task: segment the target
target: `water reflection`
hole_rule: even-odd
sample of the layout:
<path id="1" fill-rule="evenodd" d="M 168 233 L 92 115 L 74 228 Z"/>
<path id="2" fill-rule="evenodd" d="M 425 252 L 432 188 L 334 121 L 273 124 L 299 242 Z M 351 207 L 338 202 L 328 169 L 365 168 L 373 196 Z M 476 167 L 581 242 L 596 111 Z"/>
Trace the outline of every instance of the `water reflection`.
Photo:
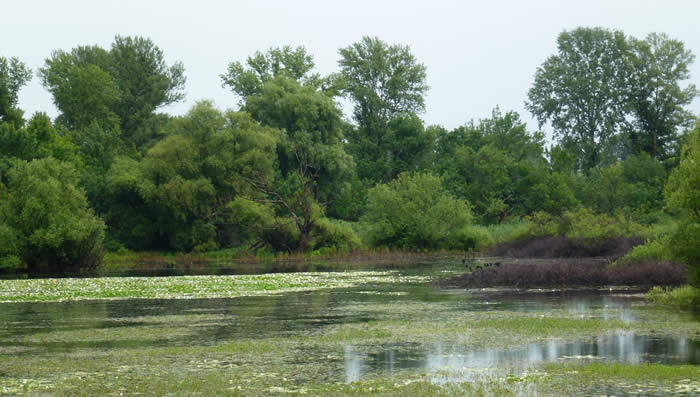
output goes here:
<path id="1" fill-rule="evenodd" d="M 456 380 L 468 380 L 470 370 L 492 368 L 527 368 L 538 363 L 572 360 L 597 360 L 632 364 L 649 363 L 676 364 L 700 364 L 700 341 L 681 338 L 641 335 L 630 332 L 618 332 L 613 334 L 599 336 L 592 341 L 562 342 L 552 341 L 541 344 L 531 344 L 521 348 L 507 349 L 493 349 L 470 351 L 440 344 L 436 344 L 427 350 L 405 345 L 386 346 L 383 350 L 367 353 L 363 346 L 345 345 L 345 382 L 353 382 L 359 380 L 366 374 L 381 372 L 392 372 L 404 369 L 417 369 L 429 372 L 457 370 L 461 374 Z"/>

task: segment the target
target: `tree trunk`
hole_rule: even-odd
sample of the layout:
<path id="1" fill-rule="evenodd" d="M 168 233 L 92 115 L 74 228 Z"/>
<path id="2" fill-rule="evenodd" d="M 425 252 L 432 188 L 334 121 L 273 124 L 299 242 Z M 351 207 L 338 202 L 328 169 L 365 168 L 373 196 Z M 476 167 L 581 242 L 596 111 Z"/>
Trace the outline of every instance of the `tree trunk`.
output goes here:
<path id="1" fill-rule="evenodd" d="M 305 225 L 304 227 L 300 228 L 300 238 L 299 242 L 298 251 L 303 253 L 307 251 L 310 241 L 310 234 L 312 227 L 312 225 Z"/>

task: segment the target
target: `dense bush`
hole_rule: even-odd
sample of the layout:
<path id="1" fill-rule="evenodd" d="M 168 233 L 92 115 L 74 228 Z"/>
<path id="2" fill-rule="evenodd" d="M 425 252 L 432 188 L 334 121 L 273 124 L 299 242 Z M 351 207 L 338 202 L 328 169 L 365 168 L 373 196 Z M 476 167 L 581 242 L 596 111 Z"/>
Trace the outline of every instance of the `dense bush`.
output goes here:
<path id="1" fill-rule="evenodd" d="M 585 207 L 581 207 L 576 210 L 565 212 L 561 219 L 559 227 L 559 233 L 571 238 L 580 238 L 592 243 L 622 237 L 638 237 L 643 235 L 644 231 L 642 227 L 627 217 L 620 214 L 612 215 L 608 215 L 603 213 L 597 214 Z"/>
<path id="2" fill-rule="evenodd" d="M 362 247 L 362 243 L 360 237 L 349 222 L 330 219 L 325 217 L 320 219 L 316 222 L 316 227 L 312 239 L 312 249 L 328 248 L 340 250 L 344 252 Z"/>
<path id="3" fill-rule="evenodd" d="M 681 285 L 687 281 L 688 274 L 685 266 L 676 263 L 654 262 L 643 263 L 633 267 L 615 268 L 610 268 L 605 260 L 589 259 L 568 259 L 532 261 L 523 261 L 512 263 L 505 263 L 497 267 L 490 267 L 483 270 L 479 269 L 469 273 L 443 280 L 441 284 L 454 287 L 473 288 L 499 286 L 532 287 L 596 286 L 611 285 L 643 286 L 650 287 L 654 285 L 675 286 Z"/>
<path id="4" fill-rule="evenodd" d="M 68 268 L 83 268 L 96 266 L 102 259 L 102 243 L 104 236 L 105 225 L 89 208 L 84 193 L 78 186 L 78 175 L 75 169 L 68 164 L 52 158 L 47 158 L 28 162 L 20 162 L 9 171 L 7 189 L 0 198 L 0 236 L 3 242 L 0 254 L 0 266 L 18 265 L 20 261 L 35 269 L 58 271 Z"/>
<path id="5" fill-rule="evenodd" d="M 696 286 L 700 286 L 700 125 L 693 133 L 689 135 L 688 142 L 683 149 L 680 165 L 671 174 L 665 190 L 665 194 L 669 207 L 681 214 L 681 221 L 676 231 L 671 238 L 671 249 L 674 255 L 689 265 L 691 276 L 690 283 Z"/>
<path id="6" fill-rule="evenodd" d="M 403 173 L 390 183 L 378 185 L 368 192 L 366 213 L 361 220 L 366 226 L 367 237 L 371 245 L 402 248 L 457 249 L 467 249 L 473 247 L 473 237 L 467 229 L 472 219 L 469 203 L 452 197 L 443 187 L 440 178 L 429 174 L 413 174 Z"/>

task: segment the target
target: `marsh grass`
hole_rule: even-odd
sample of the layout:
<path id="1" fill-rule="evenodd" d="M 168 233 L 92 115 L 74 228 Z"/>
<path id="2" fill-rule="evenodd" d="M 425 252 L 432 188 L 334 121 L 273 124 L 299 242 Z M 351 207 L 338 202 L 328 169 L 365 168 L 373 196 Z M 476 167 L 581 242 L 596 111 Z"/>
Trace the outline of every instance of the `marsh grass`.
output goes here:
<path id="1" fill-rule="evenodd" d="M 563 364 L 545 364 L 543 368 L 549 375 L 541 382 L 538 388 L 543 391 L 564 394 L 629 395 L 697 395 L 700 391 L 700 366 L 694 365 L 634 364 L 608 363 L 593 363 Z"/>
<path id="2" fill-rule="evenodd" d="M 97 273 L 109 274 L 138 269 L 144 269 L 161 270 L 187 267 L 188 271 L 204 270 L 224 266 L 249 265 L 261 265 L 261 271 L 264 265 L 301 263 L 299 264 L 318 263 L 329 265 L 335 264 L 370 263 L 374 264 L 387 262 L 400 263 L 417 263 L 444 259 L 461 258 L 475 255 L 470 251 L 448 250 L 412 250 L 381 248 L 371 249 L 339 250 L 332 250 L 314 251 L 306 253 L 278 253 L 260 252 L 256 255 L 244 249 L 237 248 L 209 252 L 195 253 L 137 252 L 125 251 L 107 253 L 102 265 L 97 269 Z"/>
<path id="3" fill-rule="evenodd" d="M 676 288 L 665 288 L 656 286 L 647 293 L 646 300 L 653 303 L 664 305 L 669 305 L 687 307 L 696 307 L 700 306 L 700 289 L 692 286 L 684 286 Z"/>

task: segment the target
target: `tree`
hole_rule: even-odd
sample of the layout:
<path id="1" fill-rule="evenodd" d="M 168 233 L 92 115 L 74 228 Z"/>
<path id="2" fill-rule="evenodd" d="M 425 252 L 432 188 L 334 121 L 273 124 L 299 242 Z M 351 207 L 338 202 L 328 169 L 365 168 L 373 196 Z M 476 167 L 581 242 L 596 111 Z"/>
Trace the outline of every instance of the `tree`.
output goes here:
<path id="1" fill-rule="evenodd" d="M 247 58 L 245 66 L 240 61 L 231 62 L 228 67 L 227 73 L 220 75 L 224 87 L 228 86 L 241 100 L 241 104 L 244 104 L 246 98 L 255 95 L 261 95 L 266 82 L 277 76 L 284 76 L 300 82 L 311 80 L 315 75 L 310 74 L 315 65 L 312 56 L 302 47 L 283 46 L 278 48 L 271 48 L 265 54 L 258 51 L 253 55 Z"/>
<path id="2" fill-rule="evenodd" d="M 343 91 L 354 103 L 354 119 L 359 127 L 347 136 L 352 154 L 358 161 L 360 177 L 375 181 L 388 181 L 402 171 L 415 170 L 415 164 L 405 167 L 395 167 L 391 165 L 396 157 L 391 152 L 399 149 L 402 145 L 411 142 L 419 156 L 432 149 L 432 142 L 428 143 L 423 135 L 424 128 L 415 124 L 418 120 L 417 114 L 425 110 L 424 94 L 429 90 L 426 81 L 426 67 L 422 64 L 418 63 L 408 47 L 400 45 L 390 45 L 377 38 L 364 37 L 361 41 L 340 50 L 340 58 L 341 75 L 345 84 Z M 405 141 L 396 138 L 406 137 Z M 414 146 L 421 142 L 420 148 Z"/>
<path id="3" fill-rule="evenodd" d="M 0 56 L 0 124 L 7 122 L 15 124 L 16 127 L 20 127 L 23 123 L 23 112 L 17 108 L 18 96 L 19 90 L 30 81 L 32 76 L 31 71 L 26 65 L 14 57 L 9 59 Z"/>
<path id="4" fill-rule="evenodd" d="M 311 85 L 302 85 L 298 82 L 285 76 L 278 76 L 264 83 L 262 94 L 247 96 L 245 106 L 253 117 L 264 125 L 282 130 L 284 134 L 278 144 L 277 155 L 280 172 L 271 179 L 270 175 L 251 178 L 247 181 L 258 191 L 264 194 L 267 201 L 276 205 L 293 220 L 299 233 L 298 250 L 303 252 L 308 249 L 317 220 L 323 216 L 326 207 L 332 204 L 338 197 L 338 187 L 348 179 L 354 167 L 353 158 L 346 153 L 343 146 L 343 124 L 340 110 L 330 96 Z"/>
<path id="5" fill-rule="evenodd" d="M 59 121 L 70 129 L 83 130 L 89 127 L 96 121 L 103 130 L 118 129 L 124 142 L 139 148 L 150 141 L 155 133 L 149 124 L 157 108 L 180 101 L 184 98 L 185 77 L 183 63 L 177 62 L 170 66 L 165 63 L 163 52 L 149 39 L 138 37 L 127 37 L 117 36 L 109 51 L 96 46 L 79 46 L 68 52 L 58 50 L 53 52 L 39 72 L 43 84 L 52 94 L 54 102 L 60 111 Z"/>
<path id="6" fill-rule="evenodd" d="M 121 122 L 121 129 L 128 139 L 132 139 L 137 145 L 151 139 L 153 132 L 148 129 L 146 123 L 156 110 L 164 106 L 182 101 L 185 97 L 184 89 L 186 80 L 184 73 L 184 65 L 179 61 L 168 67 L 165 61 L 163 51 L 153 43 L 151 39 L 140 37 L 116 36 L 110 51 L 112 62 L 110 72 L 120 92 L 120 100 L 116 103 L 115 111 Z"/>
<path id="7" fill-rule="evenodd" d="M 669 155 L 669 151 L 675 142 L 679 128 L 688 127 L 694 117 L 684 106 L 690 104 L 698 93 L 694 84 L 689 84 L 683 89 L 679 83 L 690 78 L 689 66 L 693 63 L 695 57 L 690 50 L 686 50 L 682 41 L 669 39 L 666 34 L 651 33 L 643 40 L 631 39 L 631 58 L 634 69 L 632 89 L 631 104 L 635 118 L 629 136 L 633 149 L 638 153 L 643 151 L 658 159 L 662 160 Z"/>
<path id="8" fill-rule="evenodd" d="M 366 225 L 369 242 L 374 246 L 397 247 L 415 249 L 462 249 L 471 248 L 467 230 L 472 220 L 471 211 L 468 202 L 457 199 L 445 191 L 440 178 L 429 174 L 416 174 L 404 173 L 388 184 L 380 184 L 369 190 L 368 194 L 367 211 L 360 221 Z"/>
<path id="9" fill-rule="evenodd" d="M 675 255 L 687 263 L 691 271 L 691 283 L 700 288 L 700 124 L 689 137 L 688 142 L 682 149 L 680 165 L 671 173 L 665 189 L 665 196 L 668 206 L 682 215 L 681 221 L 676 231 L 671 238 L 671 248 Z"/>
<path id="10" fill-rule="evenodd" d="M 547 122 L 551 122 L 555 137 L 560 139 L 564 147 L 577 156 L 579 169 L 588 170 L 598 164 L 601 151 L 611 138 L 621 131 L 625 121 L 629 92 L 627 81 L 631 72 L 629 62 L 629 49 L 624 34 L 619 31 L 611 31 L 600 28 L 578 28 L 570 32 L 566 31 L 562 32 L 557 39 L 558 49 L 557 55 L 550 56 L 536 72 L 533 86 L 529 91 L 526 107 L 538 120 L 541 126 Z"/>
<path id="11" fill-rule="evenodd" d="M 0 182 L 6 182 L 7 172 L 21 160 L 28 161 L 41 158 L 52 157 L 70 163 L 77 167 L 81 165 L 77 153 L 77 148 L 68 137 L 59 135 L 49 117 L 44 113 L 36 112 L 26 126 L 16 127 L 14 123 L 0 123 Z"/>
<path id="12" fill-rule="evenodd" d="M 175 120 L 167 137 L 151 148 L 141 162 L 125 157 L 119 157 L 107 175 L 109 194 L 114 201 L 107 219 L 120 240 L 132 247 L 145 248 L 156 246 L 181 251 L 196 249 L 200 251 L 232 246 L 240 242 L 235 233 L 237 220 L 232 217 L 230 205 L 239 195 L 250 193 L 245 180 L 256 176 L 272 174 L 277 140 L 277 131 L 259 126 L 247 113 L 221 112 L 205 101 L 197 104 L 186 115 Z"/>
<path id="13" fill-rule="evenodd" d="M 449 191 L 459 198 L 471 202 L 477 220 L 484 223 L 501 222 L 512 215 L 521 216 L 537 211 L 560 212 L 559 206 L 565 208 L 571 205 L 572 194 L 561 177 L 552 175 L 544 156 L 544 135 L 540 132 L 529 132 L 516 112 L 501 112 L 498 107 L 493 110 L 491 117 L 471 122 L 452 131 L 439 131 L 436 143 L 436 156 L 435 168 L 441 175 Z"/>
<path id="14" fill-rule="evenodd" d="M 422 64 L 418 63 L 408 47 L 400 45 L 390 45 L 378 38 L 365 36 L 361 41 L 339 50 L 341 57 L 339 62 L 341 72 L 346 84 L 345 91 L 355 103 L 354 118 L 360 126 L 371 131 L 376 128 L 382 129 L 393 117 L 403 113 L 419 113 L 425 110 L 424 95 L 428 89 L 426 82 L 426 67 Z"/>
<path id="15" fill-rule="evenodd" d="M 260 175 L 248 178 L 247 182 L 265 197 L 255 200 L 273 205 L 278 213 L 286 215 L 296 230 L 296 250 L 305 251 L 309 248 L 317 222 L 343 191 L 340 187 L 348 180 L 354 167 L 353 159 L 344 151 L 343 132 L 345 125 L 341 117 L 341 112 L 334 100 L 337 89 L 333 88 L 336 81 L 334 76 L 322 77 L 313 71 L 313 59 L 302 46 L 295 49 L 287 47 L 269 49 L 265 55 L 259 52 L 248 58 L 245 66 L 239 62 L 234 62 L 229 65 L 228 73 L 221 76 L 224 86 L 229 86 L 235 94 L 241 98 L 241 108 L 248 112 L 263 125 L 281 130 L 283 134 L 277 145 L 277 162 L 280 171 L 274 175 Z M 238 208 L 253 207 L 241 204 Z M 291 233 L 284 233 L 288 238 Z"/>
<path id="16" fill-rule="evenodd" d="M 358 174 L 371 180 L 389 182 L 402 172 L 417 172 L 429 168 L 435 140 L 435 128 L 425 128 L 422 121 L 418 116 L 412 113 L 396 115 L 387 124 L 380 140 L 374 140 L 362 135 L 358 130 L 353 130 L 349 136 L 351 142 L 348 146 L 356 162 Z"/>
<path id="17" fill-rule="evenodd" d="M 0 234 L 5 236 L 13 252 L 9 253 L 7 247 L 0 255 L 14 256 L 15 265 L 19 260 L 33 269 L 59 271 L 69 268 L 94 267 L 102 260 L 102 243 L 104 235 L 104 224 L 92 211 L 89 207 L 83 191 L 78 186 L 78 175 L 75 169 L 68 164 L 52 158 L 45 158 L 29 162 L 21 161 L 9 171 L 6 191 L 0 193 Z"/>

